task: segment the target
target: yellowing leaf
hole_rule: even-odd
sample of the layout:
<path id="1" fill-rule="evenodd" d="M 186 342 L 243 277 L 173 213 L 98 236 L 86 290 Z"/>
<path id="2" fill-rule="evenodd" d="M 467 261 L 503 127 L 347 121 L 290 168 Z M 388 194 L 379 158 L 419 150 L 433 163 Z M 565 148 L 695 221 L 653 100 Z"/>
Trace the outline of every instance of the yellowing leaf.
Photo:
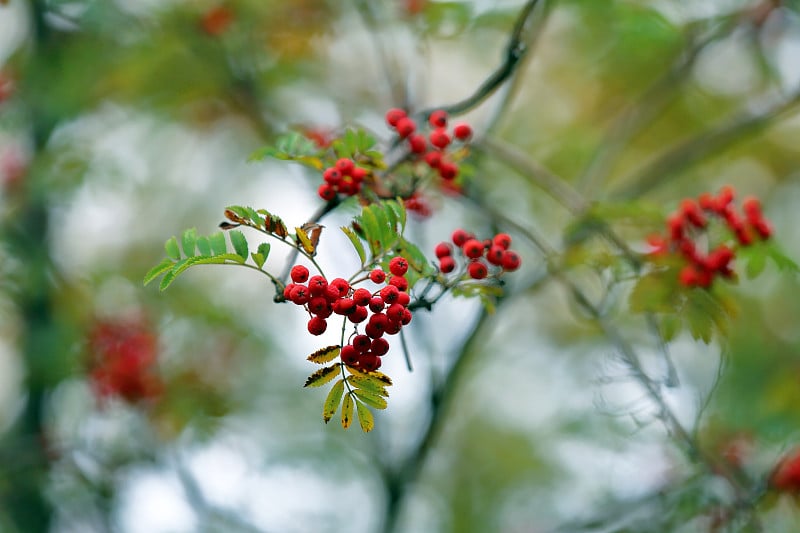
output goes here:
<path id="1" fill-rule="evenodd" d="M 376 394 L 371 393 L 361 389 L 357 389 L 353 391 L 356 396 L 365 403 L 377 409 L 384 409 L 388 406 L 386 400 L 382 397 Z"/>
<path id="2" fill-rule="evenodd" d="M 316 252 L 316 247 L 309 237 L 305 230 L 303 228 L 297 227 L 296 229 L 295 227 L 297 239 L 305 252 L 310 255 L 314 255 Z"/>
<path id="3" fill-rule="evenodd" d="M 380 382 L 384 386 L 391 386 L 392 382 L 390 378 L 386 375 L 378 371 L 371 372 L 367 373 L 359 371 L 359 370 L 349 366 L 346 366 L 349 373 L 355 376 L 363 376 L 373 378 Z"/>
<path id="4" fill-rule="evenodd" d="M 308 356 L 307 360 L 319 364 L 324 364 L 329 362 L 336 358 L 339 354 L 341 349 L 338 345 L 333 345 L 318 350 Z"/>
<path id="5" fill-rule="evenodd" d="M 356 402 L 357 411 L 359 422 L 363 432 L 367 433 L 371 431 L 374 427 L 374 419 L 372 414 L 366 406 L 359 402 Z"/>
<path id="6" fill-rule="evenodd" d="M 348 376 L 347 380 L 350 385 L 355 388 L 363 389 L 371 393 L 386 397 L 390 396 L 384 387 L 384 383 L 376 378 L 366 374 L 361 374 L 359 375 L 354 375 Z"/>
<path id="7" fill-rule="evenodd" d="M 320 369 L 307 378 L 304 387 L 319 387 L 331 381 L 336 375 L 339 369 L 339 365 L 331 365 L 331 366 Z"/>
<path id="8" fill-rule="evenodd" d="M 342 425 L 344 429 L 348 429 L 352 421 L 353 416 L 354 402 L 350 393 L 345 396 L 342 408 L 342 412 L 341 419 Z"/>
<path id="9" fill-rule="evenodd" d="M 323 406 L 323 420 L 327 424 L 336 412 L 341 401 L 344 389 L 344 380 L 341 379 L 335 383 L 329 392 Z"/>

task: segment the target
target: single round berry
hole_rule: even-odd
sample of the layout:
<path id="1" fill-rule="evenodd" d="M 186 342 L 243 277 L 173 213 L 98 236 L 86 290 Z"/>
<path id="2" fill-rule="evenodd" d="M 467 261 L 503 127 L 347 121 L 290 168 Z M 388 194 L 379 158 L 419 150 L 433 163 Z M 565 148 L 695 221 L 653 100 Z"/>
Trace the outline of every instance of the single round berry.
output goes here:
<path id="1" fill-rule="evenodd" d="M 310 313 L 317 315 L 325 312 L 329 305 L 327 299 L 322 296 L 314 296 L 308 300 L 308 309 Z"/>
<path id="2" fill-rule="evenodd" d="M 462 229 L 456 229 L 452 234 L 451 238 L 454 244 L 459 247 L 462 247 L 467 240 L 473 238 L 472 234 Z"/>
<path id="3" fill-rule="evenodd" d="M 349 293 L 350 287 L 349 283 L 345 279 L 341 278 L 334 278 L 329 284 L 329 286 L 334 287 L 338 292 L 338 297 L 345 297 Z"/>
<path id="4" fill-rule="evenodd" d="M 429 139 L 431 144 L 435 147 L 440 149 L 444 149 L 449 145 L 451 141 L 450 137 L 447 132 L 444 128 L 439 128 L 432 131 L 429 135 Z"/>
<path id="5" fill-rule="evenodd" d="M 376 284 L 380 284 L 384 282 L 386 278 L 386 274 L 383 270 L 379 269 L 375 269 L 370 272 L 369 279 Z"/>
<path id="6" fill-rule="evenodd" d="M 399 290 L 395 285 L 387 285 L 380 291 L 380 295 L 384 302 L 385 303 L 391 304 L 396 302 L 398 298 Z"/>
<path id="7" fill-rule="evenodd" d="M 328 285 L 327 280 L 323 277 L 318 275 L 314 275 L 308 280 L 308 284 L 310 292 L 312 296 L 318 296 L 323 294 Z"/>
<path id="8" fill-rule="evenodd" d="M 318 316 L 315 316 L 310 319 L 308 323 L 308 331 L 313 335 L 317 336 L 322 334 L 326 331 L 327 327 L 327 323 L 325 319 Z"/>
<path id="9" fill-rule="evenodd" d="M 381 366 L 381 362 L 380 358 L 376 355 L 372 354 L 366 354 L 361 356 L 359 360 L 359 364 L 362 369 L 367 372 L 373 372 L 377 370 Z"/>
<path id="10" fill-rule="evenodd" d="M 353 313 L 356 309 L 357 305 L 352 299 L 348 298 L 343 298 L 336 301 L 333 305 L 333 312 L 340 315 L 349 315 Z"/>
<path id="11" fill-rule="evenodd" d="M 340 298 L 339 290 L 334 286 L 329 284 L 325 289 L 322 295 L 330 304 L 336 301 Z"/>
<path id="12" fill-rule="evenodd" d="M 465 141 L 471 138 L 472 134 L 472 128 L 468 124 L 464 123 L 460 123 L 455 125 L 453 129 L 453 134 L 458 140 Z"/>
<path id="13" fill-rule="evenodd" d="M 305 283 L 309 278 L 309 272 L 308 268 L 302 265 L 296 265 L 292 267 L 290 273 L 290 277 L 294 283 Z"/>
<path id="14" fill-rule="evenodd" d="M 371 316 L 365 328 L 365 334 L 374 339 L 382 336 L 390 322 L 387 316 L 382 313 L 376 313 Z"/>
<path id="15" fill-rule="evenodd" d="M 353 299 L 357 305 L 364 306 L 369 305 L 371 300 L 372 296 L 369 290 L 363 288 L 359 288 L 354 291 L 353 295 Z"/>
<path id="16" fill-rule="evenodd" d="M 412 313 L 407 307 L 404 311 L 403 316 L 401 322 L 402 325 L 406 325 L 410 323 L 412 319 Z"/>
<path id="17" fill-rule="evenodd" d="M 395 276 L 404 276 L 408 270 L 409 266 L 408 261 L 404 258 L 399 256 L 395 256 L 389 263 L 389 269 L 391 273 Z"/>
<path id="18" fill-rule="evenodd" d="M 291 300 L 291 294 L 292 290 L 298 285 L 291 283 L 286 285 L 283 292 L 283 296 L 285 300 Z"/>
<path id="19" fill-rule="evenodd" d="M 519 255 L 515 252 L 511 250 L 505 250 L 502 262 L 502 266 L 504 270 L 509 272 L 517 270 L 521 264 L 521 259 Z"/>
<path id="20" fill-rule="evenodd" d="M 425 160 L 428 165 L 432 168 L 438 168 L 442 161 L 442 154 L 436 151 L 432 151 L 425 155 Z"/>
<path id="21" fill-rule="evenodd" d="M 468 273 L 472 278 L 477 280 L 486 278 L 488 274 L 488 270 L 486 265 L 481 261 L 477 260 L 472 262 L 467 266 Z"/>
<path id="22" fill-rule="evenodd" d="M 323 180 L 328 184 L 334 187 L 338 186 L 342 179 L 342 174 L 337 168 L 333 167 L 328 167 L 323 173 Z"/>
<path id="23" fill-rule="evenodd" d="M 406 308 L 399 303 L 393 303 L 386 311 L 386 315 L 390 321 L 395 322 L 401 322 L 405 309 Z"/>
<path id="24" fill-rule="evenodd" d="M 441 162 L 438 168 L 438 171 L 441 178 L 448 181 L 453 180 L 457 177 L 459 170 L 458 166 L 456 164 L 448 162 Z"/>
<path id="25" fill-rule="evenodd" d="M 338 188 L 338 192 L 342 194 L 347 196 L 351 196 L 357 193 L 360 189 L 360 184 L 357 183 L 349 176 L 343 178 L 339 184 Z"/>
<path id="26" fill-rule="evenodd" d="M 401 292 L 398 294 L 397 303 L 405 307 L 409 305 L 411 299 L 410 295 L 406 292 Z"/>
<path id="27" fill-rule="evenodd" d="M 759 214 L 760 216 L 762 210 L 760 201 L 756 197 L 749 196 L 744 199 L 742 203 L 742 207 L 749 219 L 751 215 Z"/>
<path id="28" fill-rule="evenodd" d="M 492 240 L 493 245 L 498 246 L 504 250 L 506 250 L 510 247 L 512 240 L 508 234 L 504 233 L 497 233 Z"/>
<path id="29" fill-rule="evenodd" d="M 351 175 L 351 173 L 354 168 L 354 163 L 352 159 L 346 158 L 341 158 L 337 160 L 335 165 L 336 169 L 341 172 L 343 176 Z"/>
<path id="30" fill-rule="evenodd" d="M 403 117 L 397 121 L 396 128 L 397 134 L 402 138 L 407 138 L 416 131 L 416 125 L 413 120 L 407 117 Z"/>
<path id="31" fill-rule="evenodd" d="M 341 350 L 340 357 L 343 363 L 349 366 L 355 366 L 358 364 L 360 357 L 359 353 L 354 346 L 350 345 L 345 345 Z"/>
<path id="32" fill-rule="evenodd" d="M 367 170 L 361 167 L 354 167 L 351 172 L 350 176 L 355 184 L 358 184 L 363 181 L 366 176 L 367 176 L 368 172 Z"/>
<path id="33" fill-rule="evenodd" d="M 383 299 L 379 296 L 375 296 L 371 298 L 369 304 L 369 308 L 372 312 L 377 313 L 383 310 L 385 306 Z"/>
<path id="34" fill-rule="evenodd" d="M 297 305 L 304 305 L 309 301 L 310 295 L 308 288 L 306 286 L 297 284 L 299 285 L 294 285 L 289 297 L 290 300 Z"/>
<path id="35" fill-rule="evenodd" d="M 408 282 L 405 277 L 399 276 L 392 276 L 389 281 L 389 286 L 395 286 L 400 291 L 408 291 Z"/>
<path id="36" fill-rule="evenodd" d="M 394 335 L 400 332 L 402 325 L 400 322 L 389 321 L 384 331 L 384 334 L 389 335 Z"/>
<path id="37" fill-rule="evenodd" d="M 385 119 L 388 125 L 395 127 L 400 119 L 405 118 L 407 115 L 405 111 L 398 108 L 394 108 L 386 112 Z"/>
<path id="38" fill-rule="evenodd" d="M 369 336 L 365 335 L 356 335 L 352 341 L 352 345 L 360 355 L 370 350 L 372 344 L 372 340 Z"/>
<path id="39" fill-rule="evenodd" d="M 435 253 L 436 257 L 440 259 L 443 257 L 450 256 L 452 252 L 449 244 L 445 242 L 440 242 L 435 248 Z"/>
<path id="40" fill-rule="evenodd" d="M 456 263 L 454 259 L 449 256 L 445 256 L 440 259 L 440 263 L 439 268 L 441 272 L 446 274 L 451 272 L 456 268 Z"/>
<path id="41" fill-rule="evenodd" d="M 463 244 L 462 249 L 465 255 L 469 258 L 474 259 L 478 258 L 482 256 L 485 248 L 483 243 L 474 238 L 468 240 Z"/>
<path id="42" fill-rule="evenodd" d="M 337 195 L 337 193 L 334 187 L 326 183 L 323 183 L 318 187 L 317 192 L 318 196 L 322 199 L 326 201 L 331 201 L 335 199 Z"/>
<path id="43" fill-rule="evenodd" d="M 380 356 L 385 355 L 388 351 L 390 346 L 388 341 L 384 338 L 378 338 L 371 341 L 370 351 L 375 355 Z"/>
<path id="44" fill-rule="evenodd" d="M 430 115 L 428 120 L 431 127 L 436 128 L 444 128 L 447 126 L 447 122 L 448 116 L 446 111 L 442 110 L 434 110 Z"/>
<path id="45" fill-rule="evenodd" d="M 501 266 L 503 259 L 505 251 L 502 247 L 496 245 L 492 245 L 486 253 L 486 258 L 489 263 L 496 266 Z"/>
<path id="46" fill-rule="evenodd" d="M 348 320 L 349 320 L 353 323 L 360 323 L 367 319 L 368 315 L 368 311 L 366 307 L 362 306 L 356 306 L 356 309 L 351 314 L 347 315 Z"/>
<path id="47" fill-rule="evenodd" d="M 411 152 L 418 154 L 426 153 L 427 146 L 427 142 L 424 136 L 420 134 L 416 134 L 409 136 L 408 140 Z"/>

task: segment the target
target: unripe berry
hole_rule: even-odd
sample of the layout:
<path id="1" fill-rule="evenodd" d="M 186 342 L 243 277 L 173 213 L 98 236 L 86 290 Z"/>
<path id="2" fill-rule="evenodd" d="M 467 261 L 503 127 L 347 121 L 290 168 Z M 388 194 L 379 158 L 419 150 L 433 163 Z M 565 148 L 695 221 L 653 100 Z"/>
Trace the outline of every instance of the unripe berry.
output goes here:
<path id="1" fill-rule="evenodd" d="M 297 305 L 302 305 L 306 304 L 309 300 L 310 295 L 308 288 L 303 285 L 295 285 L 292 290 L 289 297 L 290 300 Z"/>
<path id="2" fill-rule="evenodd" d="M 450 256 L 452 252 L 449 244 L 445 242 L 440 242 L 435 248 L 435 253 L 436 257 L 441 259 L 443 257 Z"/>
<path id="3" fill-rule="evenodd" d="M 436 128 L 445 128 L 447 125 L 447 112 L 443 110 L 434 110 L 430 115 L 428 120 L 431 127 Z"/>
<path id="4" fill-rule="evenodd" d="M 369 309 L 375 313 L 377 313 L 383 310 L 385 306 L 383 299 L 379 296 L 374 296 L 376 297 L 372 297 L 369 303 Z"/>
<path id="5" fill-rule="evenodd" d="M 399 256 L 395 256 L 389 263 L 389 269 L 391 273 L 395 276 L 404 276 L 408 270 L 409 266 L 408 261 L 404 258 Z"/>
<path id="6" fill-rule="evenodd" d="M 318 187 L 317 192 L 318 196 L 322 199 L 326 201 L 333 201 L 336 197 L 337 193 L 333 186 L 327 183 L 323 183 Z"/>
<path id="7" fill-rule="evenodd" d="M 373 372 L 377 370 L 381 366 L 381 362 L 380 358 L 376 355 L 372 354 L 365 354 L 360 358 L 359 362 L 360 368 L 367 372 Z"/>
<path id="8" fill-rule="evenodd" d="M 442 273 L 448 273 L 452 272 L 455 268 L 456 264 L 454 259 L 450 256 L 446 256 L 441 258 L 440 259 L 440 263 L 439 268 Z"/>
<path id="9" fill-rule="evenodd" d="M 392 276 L 389 281 L 389 286 L 395 286 L 400 291 L 408 291 L 408 281 L 404 277 L 400 276 Z"/>
<path id="10" fill-rule="evenodd" d="M 388 351 L 390 346 L 388 341 L 384 338 L 379 338 L 372 340 L 370 350 L 374 355 L 379 356 L 385 355 Z"/>
<path id="11" fill-rule="evenodd" d="M 309 272 L 306 266 L 300 265 L 296 265 L 292 267 L 290 272 L 290 276 L 293 282 L 298 283 L 305 283 L 309 278 Z"/>
<path id="12" fill-rule="evenodd" d="M 352 343 L 353 346 L 359 354 L 365 353 L 370 349 L 372 344 L 372 340 L 369 336 L 365 335 L 358 335 L 353 338 Z"/>
<path id="13" fill-rule="evenodd" d="M 424 136 L 420 134 L 415 134 L 408 138 L 410 148 L 412 153 L 420 154 L 425 153 L 427 148 L 427 144 L 426 140 Z"/>
<path id="14" fill-rule="evenodd" d="M 428 165 L 432 168 L 438 168 L 442 161 L 442 154 L 439 152 L 434 151 L 428 152 L 425 156 L 425 160 Z"/>
<path id="15" fill-rule="evenodd" d="M 472 234 L 462 229 L 456 229 L 453 233 L 451 237 L 454 244 L 459 247 L 462 247 L 467 240 L 473 238 Z"/>
<path id="16" fill-rule="evenodd" d="M 485 264 L 479 260 L 470 262 L 468 266 L 468 274 L 474 279 L 484 279 L 488 274 L 488 270 Z"/>
<path id="17" fill-rule="evenodd" d="M 359 363 L 360 355 L 354 346 L 350 345 L 345 345 L 341 350 L 340 357 L 343 363 L 349 366 L 355 366 Z"/>
<path id="18" fill-rule="evenodd" d="M 375 269 L 370 272 L 369 279 L 376 284 L 380 284 L 384 282 L 386 278 L 386 275 L 384 271 L 380 269 Z"/>
<path id="19" fill-rule="evenodd" d="M 493 245 L 498 246 L 504 250 L 506 250 L 510 247 L 512 240 L 509 234 L 503 233 L 497 233 L 492 240 Z"/>
<path id="20" fill-rule="evenodd" d="M 325 319 L 317 316 L 310 318 L 308 325 L 308 331 L 313 335 L 317 336 L 322 334 L 326 331 L 327 327 L 327 323 Z"/>
<path id="21" fill-rule="evenodd" d="M 406 111 L 396 108 L 388 110 L 385 116 L 385 120 L 389 126 L 395 127 L 400 119 L 407 117 Z"/>
<path id="22" fill-rule="evenodd" d="M 521 259 L 519 255 L 514 251 L 510 250 L 506 250 L 503 257 L 502 264 L 503 269 L 508 272 L 515 271 L 520 267 L 521 263 Z"/>
<path id="23" fill-rule="evenodd" d="M 358 305 L 364 306 L 369 305 L 372 296 L 369 290 L 363 288 L 359 288 L 354 291 L 353 295 L 353 299 L 356 303 Z"/>
<path id="24" fill-rule="evenodd" d="M 454 126 L 453 131 L 454 136 L 458 139 L 462 141 L 468 140 L 472 135 L 472 129 L 467 123 L 461 123 Z"/>
<path id="25" fill-rule="evenodd" d="M 459 170 L 458 166 L 453 163 L 442 161 L 439 166 L 438 170 L 440 177 L 445 180 L 453 180 L 457 177 Z"/>
<path id="26" fill-rule="evenodd" d="M 449 145 L 451 141 L 450 137 L 445 129 L 441 128 L 432 131 L 429 135 L 429 139 L 431 144 L 437 148 L 442 149 L 446 148 Z"/>
<path id="27" fill-rule="evenodd" d="M 356 306 L 356 309 L 351 314 L 347 315 L 348 320 L 349 320 L 353 323 L 358 323 L 362 322 L 367 319 L 368 313 L 367 308 L 363 306 Z"/>
<path id="28" fill-rule="evenodd" d="M 472 259 L 478 258 L 482 256 L 484 251 L 484 243 L 473 238 L 468 240 L 463 244 L 462 248 L 465 256 Z"/>
<path id="29" fill-rule="evenodd" d="M 343 176 L 351 175 L 351 173 L 354 168 L 354 163 L 351 159 L 347 158 L 341 158 L 337 160 L 335 165 L 336 169 L 340 171 Z"/>
<path id="30" fill-rule="evenodd" d="M 403 117 L 397 121 L 396 128 L 398 135 L 402 138 L 407 138 L 416 131 L 416 125 L 413 120 L 407 117 Z"/>

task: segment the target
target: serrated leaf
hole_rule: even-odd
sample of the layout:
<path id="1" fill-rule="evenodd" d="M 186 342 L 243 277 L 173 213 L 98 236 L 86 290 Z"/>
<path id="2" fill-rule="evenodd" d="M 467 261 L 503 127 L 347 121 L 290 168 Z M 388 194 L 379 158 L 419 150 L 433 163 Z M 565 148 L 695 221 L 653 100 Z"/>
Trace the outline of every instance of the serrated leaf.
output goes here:
<path id="1" fill-rule="evenodd" d="M 187 258 L 177 262 L 170 271 L 165 274 L 161 281 L 159 285 L 159 290 L 163 291 L 170 286 L 180 272 L 176 272 L 178 268 L 182 266 L 190 258 Z"/>
<path id="2" fill-rule="evenodd" d="M 253 261 L 259 269 L 261 269 L 265 263 L 266 259 L 263 255 L 255 252 L 254 252 L 250 254 Z"/>
<path id="3" fill-rule="evenodd" d="M 172 236 L 165 244 L 165 249 L 167 256 L 174 260 L 180 260 L 181 256 L 180 250 L 178 244 L 176 237 Z"/>
<path id="4" fill-rule="evenodd" d="M 271 247 L 269 243 L 264 242 L 259 245 L 257 251 L 251 255 L 258 268 L 261 269 L 265 263 L 269 255 Z"/>
<path id="5" fill-rule="evenodd" d="M 148 284 L 154 279 L 165 272 L 172 269 L 176 262 L 166 257 L 163 261 L 148 271 L 145 275 L 142 283 L 146 286 Z"/>
<path id="6" fill-rule="evenodd" d="M 343 429 L 348 429 L 351 424 L 353 418 L 354 402 L 350 393 L 349 393 L 344 397 L 344 401 L 342 405 L 341 421 Z"/>
<path id="7" fill-rule="evenodd" d="M 181 243 L 184 254 L 188 257 L 191 257 L 195 255 L 196 242 L 197 238 L 197 233 L 196 228 L 192 228 L 187 230 L 183 234 Z"/>
<path id="8" fill-rule="evenodd" d="M 362 242 L 352 229 L 343 225 L 340 229 L 343 231 L 350 241 L 356 251 L 358 255 L 362 265 L 364 265 L 366 261 L 366 254 Z"/>
<path id="9" fill-rule="evenodd" d="M 248 243 L 244 235 L 241 231 L 233 230 L 229 231 L 229 235 L 236 254 L 243 258 L 243 259 L 247 259 L 249 252 Z"/>
<path id="10" fill-rule="evenodd" d="M 211 247 L 212 255 L 219 255 L 227 253 L 227 246 L 223 232 L 218 232 L 208 236 L 209 243 Z"/>
<path id="11" fill-rule="evenodd" d="M 200 255 L 208 256 L 212 255 L 211 247 L 208 238 L 205 236 L 201 236 L 197 238 L 196 245 Z"/>
<path id="12" fill-rule="evenodd" d="M 340 366 L 336 364 L 328 367 L 321 368 L 308 377 L 303 387 L 319 387 L 329 382 L 336 376 Z"/>
<path id="13" fill-rule="evenodd" d="M 367 433 L 371 431 L 374 427 L 374 418 L 370 410 L 366 406 L 359 402 L 356 402 L 356 407 L 360 425 L 363 432 Z"/>
<path id="14" fill-rule="evenodd" d="M 389 395 L 385 388 L 384 383 L 374 377 L 367 374 L 361 374 L 359 375 L 350 375 L 347 379 L 348 383 L 354 388 L 358 388 L 363 389 L 371 393 L 386 397 L 390 396 Z"/>
<path id="15" fill-rule="evenodd" d="M 338 409 L 339 405 L 341 401 L 344 389 L 344 379 L 339 379 L 332 387 L 327 396 L 323 406 L 323 419 L 326 424 L 330 421 Z"/>
<path id="16" fill-rule="evenodd" d="M 366 391 L 362 389 L 355 389 L 353 392 L 358 398 L 368 405 L 374 408 L 379 409 L 384 409 L 387 407 L 387 403 L 385 399 L 379 395 Z"/>
<path id="17" fill-rule="evenodd" d="M 264 209 L 260 209 L 256 212 L 259 214 L 264 215 L 264 227 L 266 232 L 273 234 L 283 239 L 288 235 L 287 227 L 280 217 L 273 215 Z"/>
<path id="18" fill-rule="evenodd" d="M 340 346 L 336 345 L 325 347 L 318 350 L 308 356 L 307 360 L 319 364 L 324 364 L 329 362 L 336 358 L 339 354 L 341 350 Z"/>

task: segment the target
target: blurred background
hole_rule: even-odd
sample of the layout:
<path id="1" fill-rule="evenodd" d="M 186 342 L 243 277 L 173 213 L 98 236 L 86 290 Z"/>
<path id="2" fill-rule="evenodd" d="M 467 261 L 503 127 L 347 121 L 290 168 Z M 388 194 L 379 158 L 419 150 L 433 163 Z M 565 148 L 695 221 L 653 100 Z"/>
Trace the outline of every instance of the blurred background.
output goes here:
<path id="1" fill-rule="evenodd" d="M 180 1 L 0 0 L 0 531 L 123 532 L 262 531 L 269 532 L 714 531 L 716 505 L 729 501 L 729 488 L 682 452 L 601 331 L 550 277 L 539 253 L 508 227 L 525 260 L 496 313 L 485 318 L 477 301 L 448 298 L 430 312 L 418 311 L 407 338 L 415 371 L 409 373 L 398 350 L 381 368 L 394 379 L 388 410 L 376 413 L 376 430 L 369 434 L 321 423 L 322 390 L 301 388 L 313 368 L 304 358 L 323 344 L 307 335 L 302 312 L 272 303 L 273 286 L 257 275 L 215 266 L 192 269 L 163 294 L 140 280 L 164 256 L 163 241 L 193 226 L 202 234 L 214 233 L 227 204 L 265 208 L 298 226 L 317 208 L 319 176 L 289 162 L 248 162 L 249 154 L 291 128 L 324 138 L 358 123 L 389 144 L 382 114 L 395 105 L 417 111 L 462 101 L 504 62 L 506 46 L 524 1 L 282 0 Z M 512 151 L 546 166 L 589 200 L 636 206 L 660 222 L 685 197 L 733 184 L 740 195 L 757 194 L 787 256 L 800 260 L 800 115 L 800 1 L 542 0 L 524 37 L 529 51 L 505 85 L 463 116 L 487 144 L 475 152 L 471 191 L 563 250 L 572 215 L 494 154 Z M 708 453 L 729 457 L 755 480 L 764 479 L 781 456 L 800 442 L 800 293 L 797 279 L 768 264 L 763 276 L 725 288 L 739 310 L 726 321 L 729 335 L 705 345 L 684 332 L 670 344 L 680 383 L 664 392 L 675 413 Z M 467 201 L 433 192 L 430 217 L 413 221 L 408 233 L 427 251 L 460 226 L 488 235 L 493 222 Z M 665 372 L 654 340 L 620 299 L 613 317 L 655 376 Z M 766 531 L 793 531 L 800 521 L 793 496 L 766 494 L 755 504 Z M 318 257 L 328 271 L 347 278 L 358 264 L 334 230 L 324 234 Z M 618 220 L 621 234 L 639 251 L 648 232 L 662 229 Z M 600 278 L 588 267 L 570 273 L 591 292 Z M 282 270 L 287 253 L 275 245 L 267 266 Z M 326 218 L 329 229 L 347 223 L 354 210 Z"/>

